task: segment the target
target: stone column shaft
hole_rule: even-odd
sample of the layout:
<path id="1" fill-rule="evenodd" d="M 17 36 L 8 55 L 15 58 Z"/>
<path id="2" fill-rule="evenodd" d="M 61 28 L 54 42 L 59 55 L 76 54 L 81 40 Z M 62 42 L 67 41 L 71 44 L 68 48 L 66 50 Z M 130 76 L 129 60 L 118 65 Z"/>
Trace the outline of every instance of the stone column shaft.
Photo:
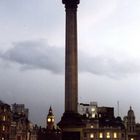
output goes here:
<path id="1" fill-rule="evenodd" d="M 76 6 L 72 8 L 66 7 L 66 44 L 65 61 L 65 112 L 70 112 L 77 113 L 78 94 L 78 77 L 77 60 L 77 6 Z"/>

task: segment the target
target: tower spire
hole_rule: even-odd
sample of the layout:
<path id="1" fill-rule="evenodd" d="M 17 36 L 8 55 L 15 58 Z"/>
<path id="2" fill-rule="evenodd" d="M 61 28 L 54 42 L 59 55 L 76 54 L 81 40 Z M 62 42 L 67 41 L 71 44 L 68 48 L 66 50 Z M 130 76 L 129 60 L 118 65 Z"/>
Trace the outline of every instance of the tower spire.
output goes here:
<path id="1" fill-rule="evenodd" d="M 51 106 L 50 106 L 48 114 L 46 120 L 47 124 L 46 125 L 47 129 L 52 130 L 54 128 L 55 116 L 54 117 L 53 112 Z"/>

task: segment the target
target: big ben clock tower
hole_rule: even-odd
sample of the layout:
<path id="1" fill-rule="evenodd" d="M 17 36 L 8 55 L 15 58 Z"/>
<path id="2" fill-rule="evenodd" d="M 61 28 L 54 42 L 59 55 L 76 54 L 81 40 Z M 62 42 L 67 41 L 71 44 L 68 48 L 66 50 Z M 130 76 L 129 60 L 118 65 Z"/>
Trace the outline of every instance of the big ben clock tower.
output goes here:
<path id="1" fill-rule="evenodd" d="M 65 43 L 65 111 L 62 117 L 60 122 L 58 124 L 62 130 L 62 140 L 81 140 L 81 129 L 82 123 L 81 118 L 77 111 L 78 99 L 78 69 L 77 50 L 77 9 L 78 5 L 80 2 L 80 0 L 62 0 L 62 2 L 65 6 L 66 18 L 66 31 L 65 36 L 66 34 Z"/>
<path id="2" fill-rule="evenodd" d="M 49 112 L 46 119 L 47 124 L 46 127 L 48 130 L 53 130 L 54 126 L 54 116 L 52 110 L 52 108 L 50 106 Z"/>

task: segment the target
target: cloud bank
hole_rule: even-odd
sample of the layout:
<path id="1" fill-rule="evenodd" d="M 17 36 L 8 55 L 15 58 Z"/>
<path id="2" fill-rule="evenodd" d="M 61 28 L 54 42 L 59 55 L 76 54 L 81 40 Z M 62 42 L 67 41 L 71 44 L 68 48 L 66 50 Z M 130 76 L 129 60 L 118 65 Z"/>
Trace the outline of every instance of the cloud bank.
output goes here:
<path id="1" fill-rule="evenodd" d="M 64 52 L 64 48 L 60 47 L 49 46 L 46 42 L 42 41 L 23 41 L 25 42 L 14 43 L 12 48 L 8 50 L 5 52 L 1 52 L 0 55 L 1 59 L 7 60 L 8 61 L 17 63 L 21 65 L 22 69 L 45 69 L 57 74 L 63 74 L 64 72 L 64 65 L 65 61 Z M 140 67 L 139 60 L 135 60 L 134 58 L 127 58 L 125 59 L 117 58 L 112 55 L 107 55 L 90 56 L 87 54 L 81 51 L 79 51 L 79 72 L 87 72 L 98 75 L 105 75 L 109 77 L 118 78 L 126 76 L 130 74 L 140 73 Z"/>
<path id="2" fill-rule="evenodd" d="M 22 69 L 46 69 L 55 73 L 62 73 L 64 68 L 64 59 L 63 50 L 62 48 L 54 47 L 49 46 L 48 44 L 43 41 L 26 41 L 24 42 L 14 43 L 12 48 L 3 53 L 0 54 L 0 56 L 1 58 L 12 62 L 17 62 L 15 63 L 21 64 Z"/>

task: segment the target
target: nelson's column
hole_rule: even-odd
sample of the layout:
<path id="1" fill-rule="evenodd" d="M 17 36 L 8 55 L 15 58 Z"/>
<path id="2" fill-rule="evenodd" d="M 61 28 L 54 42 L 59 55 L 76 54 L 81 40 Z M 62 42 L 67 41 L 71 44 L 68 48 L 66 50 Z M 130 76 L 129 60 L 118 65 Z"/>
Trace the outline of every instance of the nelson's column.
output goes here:
<path id="1" fill-rule="evenodd" d="M 78 97 L 78 79 L 77 52 L 77 8 L 80 1 L 81 0 L 62 0 L 62 3 L 65 4 L 66 18 L 66 38 L 65 43 L 66 47 L 65 54 L 65 111 L 62 117 L 60 122 L 58 124 L 62 130 L 62 139 L 65 140 L 80 140 L 82 136 L 82 123 L 81 118 L 77 111 Z"/>

